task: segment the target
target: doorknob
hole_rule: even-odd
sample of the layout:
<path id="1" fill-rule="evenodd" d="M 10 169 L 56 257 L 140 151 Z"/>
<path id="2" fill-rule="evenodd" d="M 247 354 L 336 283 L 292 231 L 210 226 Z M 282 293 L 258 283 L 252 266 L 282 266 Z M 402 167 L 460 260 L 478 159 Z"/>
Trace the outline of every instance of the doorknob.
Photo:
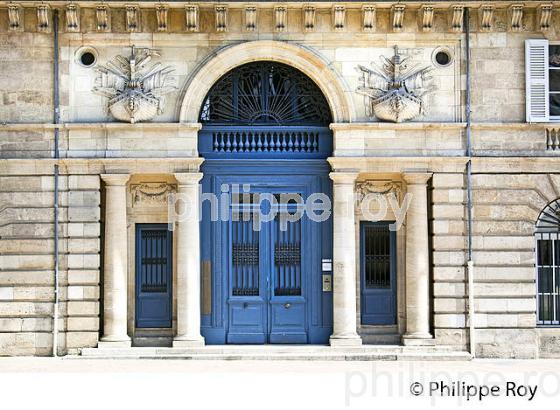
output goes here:
<path id="1" fill-rule="evenodd" d="M 291 307 L 291 303 L 285 303 L 284 306 L 285 309 L 289 309 Z"/>

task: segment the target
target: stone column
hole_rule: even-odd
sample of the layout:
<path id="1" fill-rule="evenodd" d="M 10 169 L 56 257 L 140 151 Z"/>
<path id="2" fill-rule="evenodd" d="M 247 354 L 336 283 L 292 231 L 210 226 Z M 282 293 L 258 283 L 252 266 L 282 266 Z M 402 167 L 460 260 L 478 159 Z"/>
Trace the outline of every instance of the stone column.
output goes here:
<path id="1" fill-rule="evenodd" d="M 99 347 L 131 347 L 131 340 L 127 333 L 127 266 L 128 262 L 127 251 L 127 229 L 126 196 L 126 184 L 129 179 L 129 174 L 102 174 L 101 178 L 105 184 L 105 210 L 104 233 L 104 251 L 103 290 L 104 294 L 103 305 L 103 315 L 104 322 L 103 335 L 100 340 Z"/>
<path id="2" fill-rule="evenodd" d="M 427 183 L 433 174 L 425 172 L 404 173 L 404 179 L 407 184 L 407 194 L 412 194 L 410 205 L 406 215 L 406 332 L 403 338 L 403 345 L 424 345 L 435 344 L 430 331 L 429 268 L 428 208 L 427 199 Z"/>
<path id="3" fill-rule="evenodd" d="M 330 338 L 330 346 L 359 346 L 362 342 L 357 332 L 356 269 L 356 263 L 355 256 L 356 252 L 355 235 L 354 188 L 358 173 L 350 172 L 331 172 L 330 177 L 333 181 L 333 231 L 334 235 L 333 242 L 334 247 L 333 252 L 333 333 Z"/>
<path id="4" fill-rule="evenodd" d="M 201 323 L 200 318 L 200 292 L 201 288 L 200 265 L 199 200 L 199 182 L 203 175 L 202 173 L 176 173 L 175 177 L 178 182 L 177 197 L 176 240 L 177 282 L 176 286 L 177 300 L 177 333 L 173 342 L 173 347 L 188 347 L 204 345 L 204 339 L 201 335 L 200 330 Z"/>

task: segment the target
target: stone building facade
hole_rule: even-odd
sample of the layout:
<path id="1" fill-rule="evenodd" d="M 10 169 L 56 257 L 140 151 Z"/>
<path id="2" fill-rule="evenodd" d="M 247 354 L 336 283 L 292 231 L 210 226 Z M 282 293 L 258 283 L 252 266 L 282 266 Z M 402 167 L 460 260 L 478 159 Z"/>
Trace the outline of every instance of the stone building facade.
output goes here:
<path id="1" fill-rule="evenodd" d="M 346 347 L 385 344 L 440 347 L 484 357 L 549 358 L 560 354 L 558 267 L 556 260 L 560 184 L 560 95 L 560 7 L 553 1 L 258 2 L 46 1 L 0 1 L 0 355 L 50 355 L 55 348 L 58 354 L 79 354 L 82 349 L 165 343 L 177 347 L 232 343 L 312 343 Z M 292 183 L 283 167 L 299 155 L 325 164 L 293 171 L 300 181 L 312 173 L 334 204 L 332 216 L 319 234 L 308 224 L 294 256 L 294 247 L 254 251 L 277 266 L 295 266 L 295 281 L 278 302 L 248 288 L 234 289 L 234 268 L 255 256 L 251 250 L 240 251 L 207 220 L 179 219 L 164 240 L 168 254 L 148 255 L 141 242 L 170 221 L 169 194 L 191 199 L 196 214 L 201 192 L 218 181 L 265 182 L 279 193 Z M 256 86 L 266 101 L 277 101 L 281 91 L 272 91 L 277 72 L 283 88 L 301 78 L 303 102 L 294 96 L 291 112 L 325 100 L 329 111 L 317 135 L 320 148 L 311 148 L 308 120 L 289 117 L 290 132 L 276 110 L 251 104 L 261 117 L 227 125 L 253 91 L 238 94 L 235 107 L 228 107 L 229 95 L 216 93 Z M 412 194 L 403 227 L 389 234 L 384 223 L 398 220 L 391 207 L 377 223 L 368 224 L 368 207 L 356 193 L 370 193 L 402 203 Z M 157 262 L 170 282 L 144 283 L 139 271 Z M 252 79 L 251 70 L 265 73 L 269 85 L 237 83 L 239 77 Z M 229 110 L 220 125 L 230 130 L 243 123 L 241 134 L 222 131 L 211 120 L 222 110 Z M 226 178 L 241 169 L 225 159 L 239 151 L 244 174 L 238 180 Z M 243 134 L 259 128 L 261 138 L 253 150 Z M 261 130 L 272 123 L 289 150 Z M 369 263 L 379 263 L 382 279 L 370 277 Z M 384 251 L 367 249 L 366 242 L 392 244 Z M 368 229 L 383 231 L 388 239 L 368 239 Z"/>

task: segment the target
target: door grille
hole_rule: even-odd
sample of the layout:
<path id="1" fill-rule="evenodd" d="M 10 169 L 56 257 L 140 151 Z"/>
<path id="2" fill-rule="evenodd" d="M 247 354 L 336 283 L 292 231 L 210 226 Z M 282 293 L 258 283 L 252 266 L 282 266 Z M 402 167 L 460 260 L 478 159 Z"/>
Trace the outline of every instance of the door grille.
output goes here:
<path id="1" fill-rule="evenodd" d="M 288 296 L 301 295 L 301 221 L 288 222 L 285 230 L 281 230 L 281 225 L 277 217 L 275 233 L 274 261 L 275 269 L 275 296 Z"/>
<path id="2" fill-rule="evenodd" d="M 252 220 L 232 221 L 232 292 L 233 296 L 259 296 L 259 232 L 253 230 L 253 224 Z"/>
<path id="3" fill-rule="evenodd" d="M 365 250 L 364 254 L 365 264 L 365 288 L 390 288 L 390 282 L 391 272 L 390 233 L 388 226 L 369 226 L 365 228 Z"/>
<path id="4" fill-rule="evenodd" d="M 141 253 L 140 268 L 141 279 L 140 284 L 141 292 L 164 293 L 168 290 L 167 267 L 168 262 L 167 258 L 168 250 L 167 232 L 164 228 L 159 230 L 143 230 L 141 236 Z"/>

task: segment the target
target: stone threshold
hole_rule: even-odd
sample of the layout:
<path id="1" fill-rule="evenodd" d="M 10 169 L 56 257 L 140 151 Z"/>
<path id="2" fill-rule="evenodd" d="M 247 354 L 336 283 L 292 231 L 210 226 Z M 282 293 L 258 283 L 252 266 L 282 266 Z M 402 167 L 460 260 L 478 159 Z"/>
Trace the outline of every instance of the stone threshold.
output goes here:
<path id="1" fill-rule="evenodd" d="M 69 355 L 64 358 L 72 360 L 88 359 L 153 359 L 198 360 L 288 360 L 311 361 L 453 361 L 468 361 L 472 359 L 471 353 L 463 351 L 455 351 L 445 346 L 411 346 L 389 345 L 365 345 L 353 347 L 334 347 L 318 345 L 236 345 L 218 346 L 209 346 L 188 348 L 166 347 L 94 348 L 83 348 L 80 355 Z"/>

